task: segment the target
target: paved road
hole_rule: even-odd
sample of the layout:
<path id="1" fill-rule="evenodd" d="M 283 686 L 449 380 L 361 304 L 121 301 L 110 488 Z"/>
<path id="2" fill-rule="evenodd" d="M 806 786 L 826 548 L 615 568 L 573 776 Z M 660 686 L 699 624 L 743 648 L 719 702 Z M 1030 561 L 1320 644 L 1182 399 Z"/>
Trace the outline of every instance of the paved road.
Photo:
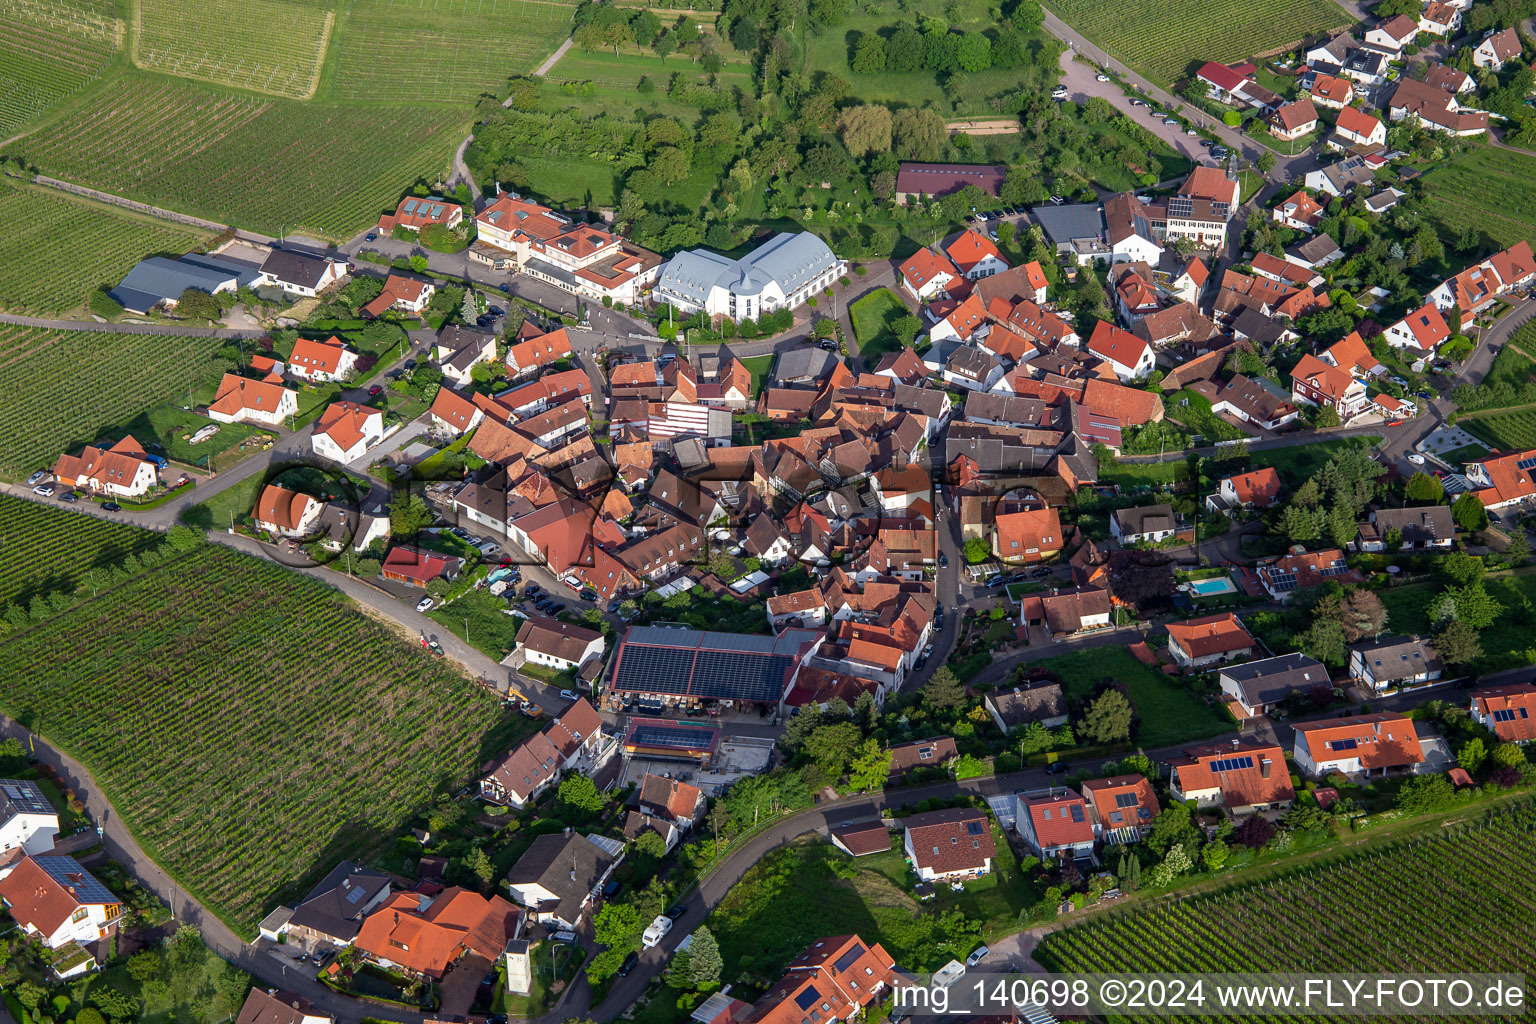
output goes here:
<path id="1" fill-rule="evenodd" d="M 60 320 L 0 313 L 0 323 L 60 330 L 75 330 L 125 334 L 149 334 L 215 338 L 222 339 L 247 338 L 261 338 L 269 332 L 261 329 L 208 328 L 174 325 L 127 323 L 106 323 L 94 321 Z"/>

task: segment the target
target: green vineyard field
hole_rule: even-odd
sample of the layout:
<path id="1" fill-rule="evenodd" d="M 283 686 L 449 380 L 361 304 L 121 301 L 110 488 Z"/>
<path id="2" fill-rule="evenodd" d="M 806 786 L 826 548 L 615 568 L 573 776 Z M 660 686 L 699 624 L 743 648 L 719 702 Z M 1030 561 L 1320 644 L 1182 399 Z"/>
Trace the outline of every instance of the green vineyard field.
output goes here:
<path id="1" fill-rule="evenodd" d="M 1352 21 L 1341 7 L 1331 0 L 1286 0 L 1271 4 L 1258 4 L 1243 0 L 1215 0 L 1214 4 L 1192 0 L 1129 0 L 1125 3 L 1107 4 L 1094 0 L 1058 0 L 1049 5 L 1052 12 L 1120 60 L 1166 85 L 1185 77 L 1191 65 L 1208 61 L 1229 62 L 1269 51 Z"/>
<path id="2" fill-rule="evenodd" d="M 124 76 L 110 92 L 19 140 L 13 149 L 51 175 L 221 222 L 268 233 L 308 233 L 331 239 L 347 238 L 395 205 L 402 190 L 419 177 L 434 178 L 446 169 L 457 135 L 467 125 L 467 113 L 456 109 L 344 106 L 261 98 L 192 82 L 134 72 Z"/>
<path id="3" fill-rule="evenodd" d="M 1229 889 L 1214 894 L 1160 903 L 1045 935 L 1034 955 L 1048 970 L 1063 972 L 1276 972 L 1341 971 L 1410 973 L 1525 972 L 1536 926 L 1525 880 L 1533 848 L 1536 804 L 1525 802 L 1492 814 L 1486 827 L 1464 826 L 1276 880 Z"/>
<path id="4" fill-rule="evenodd" d="M 89 767 L 146 851 L 227 922 L 254 939 L 256 922 L 274 906 L 297 895 L 341 858 L 370 858 L 441 787 L 460 783 L 494 752 L 481 746 L 500 719 L 498 704 L 449 667 L 378 626 L 317 580 L 218 546 L 204 545 L 64 613 L 11 636 L 0 647 L 0 711 L 31 725 Z"/>
<path id="5" fill-rule="evenodd" d="M 101 521 L 40 502 L 0 494 L 0 609 L 15 602 L 26 606 L 35 595 L 71 589 L 92 567 L 117 564 L 125 555 L 151 547 L 157 539 L 154 534 L 128 525 Z"/>
<path id="6" fill-rule="evenodd" d="M 1522 451 L 1536 448 L 1536 409 L 1464 418 L 1460 423 L 1466 430 L 1498 450 L 1509 451 Z"/>
<path id="7" fill-rule="evenodd" d="M 7 439 L 0 447 L 0 478 L 16 479 L 55 462 L 58 455 L 95 440 L 105 429 L 128 422 L 151 408 L 184 397 L 189 389 L 215 379 L 232 364 L 216 354 L 222 343 L 210 338 L 59 330 L 0 325 L 0 437 Z"/>
<path id="8" fill-rule="evenodd" d="M 135 60 L 141 66 L 188 78 L 295 98 L 306 98 L 314 93 L 334 17 L 325 3 L 304 0 L 137 0 L 137 40 Z"/>
<path id="9" fill-rule="evenodd" d="M 509 77 L 533 71 L 569 35 L 574 6 L 548 0 L 352 0 L 338 42 L 337 70 L 330 94 L 337 99 L 380 102 L 471 101 L 482 93 L 501 93 Z"/>
<path id="10" fill-rule="evenodd" d="M 203 231 L 135 214 L 37 186 L 21 186 L 0 179 L 0 223 L 10 226 L 0 234 L 0 265 L 7 269 L 0 277 L 0 310 L 40 314 L 65 314 L 84 305 L 89 290 L 100 284 L 116 284 L 138 260 L 153 254 L 181 255 L 209 236 Z"/>
<path id="11" fill-rule="evenodd" d="M 1536 193 L 1531 190 L 1531 182 L 1536 180 L 1536 158 L 1513 150 L 1474 148 L 1434 167 L 1423 178 L 1426 210 L 1441 225 L 1443 238 L 1454 241 L 1470 226 L 1503 248 L 1525 239 L 1536 244 Z"/>
<path id="12" fill-rule="evenodd" d="M 123 27 L 113 0 L 0 0 L 0 136 L 5 138 L 61 100 L 94 82 L 109 64 L 121 42 Z"/>

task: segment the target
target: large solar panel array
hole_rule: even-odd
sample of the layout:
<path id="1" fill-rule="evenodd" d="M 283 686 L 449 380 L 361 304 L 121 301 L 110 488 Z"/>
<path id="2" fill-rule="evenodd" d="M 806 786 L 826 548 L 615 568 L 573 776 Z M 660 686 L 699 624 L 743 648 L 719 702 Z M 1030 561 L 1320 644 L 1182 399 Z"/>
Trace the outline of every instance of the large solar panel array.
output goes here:
<path id="1" fill-rule="evenodd" d="M 776 703 L 782 697 L 788 672 L 792 671 L 800 642 L 785 645 L 784 639 L 764 636 L 639 627 L 632 629 L 622 645 L 613 683 L 614 689 L 708 699 Z"/>
<path id="2" fill-rule="evenodd" d="M 664 694 L 686 694 L 696 651 L 662 647 L 640 646 L 626 643 L 622 651 L 613 682 L 615 690 L 636 690 Z"/>
<path id="3" fill-rule="evenodd" d="M 1210 766 L 1211 770 L 1216 772 L 1231 771 L 1242 769 L 1250 769 L 1254 767 L 1254 759 L 1250 756 L 1245 755 L 1236 757 L 1220 759 L 1212 762 Z"/>
<path id="4" fill-rule="evenodd" d="M 0 812 L 8 805 L 21 813 L 49 814 L 53 812 L 53 808 L 36 784 L 30 781 L 12 780 L 0 780 Z"/>
<path id="5" fill-rule="evenodd" d="M 631 730 L 626 740 L 630 745 L 657 748 L 683 750 L 706 749 L 713 746 L 718 736 L 718 730 L 711 727 L 691 727 L 678 724 L 670 725 L 659 723 L 637 723 Z"/>
<path id="6" fill-rule="evenodd" d="M 75 899 L 80 903 L 118 903 L 118 898 L 71 857 L 55 855 L 35 857 L 36 862 L 54 881 L 63 886 L 73 887 Z"/>

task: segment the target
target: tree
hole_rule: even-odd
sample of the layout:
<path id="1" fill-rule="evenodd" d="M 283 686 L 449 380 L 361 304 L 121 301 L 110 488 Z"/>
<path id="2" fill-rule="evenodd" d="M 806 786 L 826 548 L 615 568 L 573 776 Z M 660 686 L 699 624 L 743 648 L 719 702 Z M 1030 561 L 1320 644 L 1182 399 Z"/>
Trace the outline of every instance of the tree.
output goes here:
<path id="1" fill-rule="evenodd" d="M 1315 427 L 1319 429 L 1326 429 L 1339 426 L 1341 422 L 1338 414 L 1332 405 L 1323 405 L 1318 408 L 1314 421 Z"/>
<path id="2" fill-rule="evenodd" d="M 1115 689 L 1106 689 L 1088 705 L 1084 712 L 1083 719 L 1079 726 L 1079 733 L 1092 742 L 1105 744 L 1119 742 L 1129 739 L 1133 714 L 1131 704 L 1122 692 Z"/>
<path id="3" fill-rule="evenodd" d="M 409 265 L 411 270 L 417 274 L 421 274 L 426 272 L 429 266 L 429 260 L 425 255 L 419 254 L 414 254 L 409 257 Z"/>
<path id="4" fill-rule="evenodd" d="M 127 971 L 130 977 L 141 986 L 151 983 L 159 979 L 162 975 L 163 965 L 159 953 L 153 950 L 149 950 L 136 954 L 128 960 Z"/>
<path id="5" fill-rule="evenodd" d="M 1472 532 L 1484 530 L 1488 525 L 1488 516 L 1479 498 L 1470 490 L 1460 495 L 1452 505 L 1453 517 L 1462 530 Z"/>
<path id="6" fill-rule="evenodd" d="M 561 802 L 577 809 L 592 813 L 600 813 L 606 803 L 606 799 L 589 777 L 579 774 L 571 774 L 563 780 L 558 790 L 558 797 Z"/>
<path id="7" fill-rule="evenodd" d="M 496 872 L 494 864 L 483 848 L 477 847 L 471 849 L 465 859 L 465 868 L 478 879 L 483 889 L 491 884 Z"/>
<path id="8" fill-rule="evenodd" d="M 1198 841 L 1200 834 L 1199 828 L 1194 822 L 1191 808 L 1183 802 L 1171 801 L 1153 820 L 1147 834 L 1146 843 L 1149 849 L 1161 856 L 1174 846 Z"/>
<path id="9" fill-rule="evenodd" d="M 1338 666 L 1344 662 L 1346 651 L 1344 627 L 1335 615 L 1319 614 L 1307 630 L 1296 637 L 1296 641 L 1302 652 L 1320 661 Z"/>
<path id="10" fill-rule="evenodd" d="M 892 126 L 892 115 L 890 109 L 882 104 L 863 104 L 843 109 L 838 118 L 838 128 L 839 136 L 847 150 L 856 157 L 875 152 L 884 152 L 890 149 Z"/>
<path id="11" fill-rule="evenodd" d="M 984 538 L 973 537 L 966 540 L 963 550 L 967 562 L 971 564 L 978 564 L 985 561 L 992 556 L 990 546 Z"/>
<path id="12" fill-rule="evenodd" d="M 1505 553 L 1512 566 L 1518 567 L 1524 564 L 1530 556 L 1531 548 L 1524 529 L 1520 528 L 1512 532 L 1509 539 L 1509 544 Z"/>
<path id="13" fill-rule="evenodd" d="M 890 330 L 903 347 L 908 347 L 912 345 L 921 329 L 921 322 L 916 315 L 908 313 L 894 319 L 890 324 Z"/>
<path id="14" fill-rule="evenodd" d="M 1467 666 L 1482 656 L 1479 631 L 1468 623 L 1458 620 L 1449 622 L 1434 636 L 1434 648 L 1447 663 L 1458 666 Z"/>
<path id="15" fill-rule="evenodd" d="M 392 536 L 414 536 L 433 523 L 433 514 L 421 497 L 412 493 L 405 493 L 396 498 L 389 506 L 390 527 Z"/>
<path id="16" fill-rule="evenodd" d="M 861 36 L 850 63 L 850 69 L 859 74 L 873 74 L 885 70 L 887 63 L 887 51 L 884 39 L 871 31 Z"/>
<path id="17" fill-rule="evenodd" d="M 1459 551 L 1453 551 L 1439 559 L 1437 565 L 1442 575 L 1453 584 L 1464 587 L 1481 580 L 1485 571 L 1485 564 L 1482 558 Z"/>
<path id="18" fill-rule="evenodd" d="M 860 741 L 859 728 L 848 721 L 818 726 L 805 741 L 805 749 L 818 766 L 834 778 L 840 777 L 847 768 Z"/>
<path id="19" fill-rule="evenodd" d="M 961 69 L 970 72 L 978 72 L 987 70 L 992 66 L 991 51 L 991 40 L 980 32 L 967 32 L 960 39 L 956 60 Z"/>
<path id="20" fill-rule="evenodd" d="M 662 31 L 655 39 L 652 44 L 653 49 L 664 62 L 667 56 L 675 51 L 677 44 L 676 37 L 669 31 Z"/>
<path id="21" fill-rule="evenodd" d="M 1491 624 L 1503 610 L 1503 606 L 1487 592 L 1482 582 L 1478 581 L 1463 587 L 1448 587 L 1442 596 L 1442 600 L 1448 600 L 1451 607 L 1451 616 L 1457 621 L 1464 622 L 1478 630 L 1484 629 Z M 1434 607 L 1441 619 L 1446 618 L 1441 601 L 1437 601 Z"/>
<path id="22" fill-rule="evenodd" d="M 194 319 L 217 320 L 222 316 L 219 300 L 207 291 L 201 289 L 189 287 L 182 292 L 178 298 L 175 309 L 178 316 Z"/>
<path id="23" fill-rule="evenodd" d="M 1487 755 L 1484 742 L 1481 737 L 1472 737 L 1461 745 L 1456 754 L 1458 765 L 1469 773 L 1475 773 L 1481 766 Z"/>
<path id="24" fill-rule="evenodd" d="M 1230 848 L 1222 839 L 1216 839 L 1204 848 L 1202 859 L 1207 870 L 1213 873 L 1219 872 L 1225 865 L 1230 855 Z"/>
<path id="25" fill-rule="evenodd" d="M 867 738 L 854 757 L 849 768 L 849 783 L 857 792 L 870 792 L 883 789 L 889 776 L 891 764 L 890 754 L 875 738 Z"/>
<path id="26" fill-rule="evenodd" d="M 947 665 L 942 665 L 936 670 L 922 689 L 923 700 L 929 707 L 942 710 L 961 706 L 965 701 L 964 689 L 958 678 Z"/>
<path id="27" fill-rule="evenodd" d="M 717 941 L 707 927 L 701 925 L 692 933 L 693 937 L 689 950 L 691 965 L 692 981 L 696 989 L 707 989 L 718 985 L 723 969 L 723 959 Z"/>
<path id="28" fill-rule="evenodd" d="M 1275 835 L 1276 829 L 1273 823 L 1260 814 L 1252 814 L 1232 833 L 1233 840 L 1239 844 L 1257 850 L 1266 845 Z"/>
<path id="29" fill-rule="evenodd" d="M 450 582 L 444 578 L 440 576 L 428 580 L 424 588 L 429 596 L 441 600 L 448 593 L 451 588 Z"/>
<path id="30" fill-rule="evenodd" d="M 660 18 L 649 10 L 641 10 L 631 21 L 629 26 L 634 42 L 639 46 L 644 47 L 650 45 L 656 38 L 662 28 Z"/>
<path id="31" fill-rule="evenodd" d="M 666 852 L 665 840 L 660 833 L 654 829 L 648 828 L 635 839 L 635 849 L 637 853 L 658 860 L 665 856 Z"/>
<path id="32" fill-rule="evenodd" d="M 1274 153 L 1267 150 L 1260 154 L 1257 165 L 1261 172 L 1267 175 L 1274 167 L 1276 163 L 1276 158 Z"/>
<path id="33" fill-rule="evenodd" d="M 1388 619 L 1388 612 L 1380 597 L 1373 591 L 1357 588 L 1345 595 L 1341 603 L 1340 615 L 1345 639 L 1350 643 L 1378 636 L 1385 630 Z"/>
<path id="34" fill-rule="evenodd" d="M 106 286 L 101 286 L 91 291 L 88 296 L 88 304 L 90 312 L 95 315 L 107 320 L 114 320 L 122 315 L 125 311 L 123 306 L 114 298 L 110 295 Z"/>
<path id="35" fill-rule="evenodd" d="M 1444 487 L 1438 478 L 1422 471 L 1415 473 L 1406 486 L 1405 493 L 1408 500 L 1421 504 L 1438 504 L 1444 499 Z"/>
<path id="36" fill-rule="evenodd" d="M 1490 753 L 1490 760 L 1496 765 L 1502 767 L 1518 767 L 1527 763 L 1527 756 L 1523 747 L 1513 742 L 1505 742 L 1497 745 Z"/>
<path id="37" fill-rule="evenodd" d="M 948 140 L 948 134 L 944 120 L 935 110 L 906 107 L 896 112 L 893 117 L 893 132 L 897 154 L 904 159 L 922 161 L 934 161 L 941 157 Z"/>

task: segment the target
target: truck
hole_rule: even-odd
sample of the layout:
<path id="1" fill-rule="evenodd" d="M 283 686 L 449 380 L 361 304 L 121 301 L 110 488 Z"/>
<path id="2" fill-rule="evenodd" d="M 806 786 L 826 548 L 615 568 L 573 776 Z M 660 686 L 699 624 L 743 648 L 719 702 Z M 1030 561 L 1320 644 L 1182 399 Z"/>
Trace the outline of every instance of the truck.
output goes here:
<path id="1" fill-rule="evenodd" d="M 642 936 L 642 943 L 645 948 L 651 948 L 657 946 L 670 931 L 673 924 L 672 920 L 663 915 L 658 915 L 645 930 Z"/>

